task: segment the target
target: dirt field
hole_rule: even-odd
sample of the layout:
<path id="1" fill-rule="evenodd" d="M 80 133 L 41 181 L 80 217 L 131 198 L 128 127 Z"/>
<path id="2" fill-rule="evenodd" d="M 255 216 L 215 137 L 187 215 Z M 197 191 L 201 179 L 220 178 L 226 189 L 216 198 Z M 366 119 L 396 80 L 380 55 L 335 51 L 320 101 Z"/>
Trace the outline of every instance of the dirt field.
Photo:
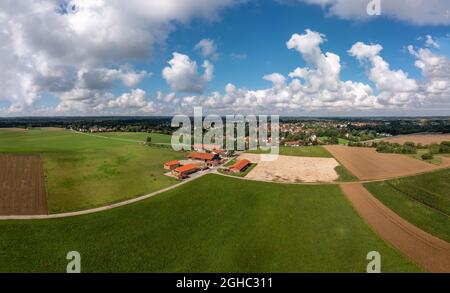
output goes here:
<path id="1" fill-rule="evenodd" d="M 34 215 L 47 214 L 47 205 L 46 192 L 43 167 L 42 162 L 40 157 L 36 155 L 0 155 L 0 215 Z"/>
<path id="2" fill-rule="evenodd" d="M 259 154 L 246 154 L 248 153 L 240 155 L 239 159 L 247 159 L 258 164 L 255 168 L 247 174 L 246 178 L 265 181 L 294 182 L 331 182 L 338 179 L 338 175 L 334 169 L 340 164 L 335 159 L 331 158 L 296 157 L 292 156 L 284 156 L 280 155 L 276 161 L 261 161 Z"/>
<path id="3" fill-rule="evenodd" d="M 428 145 L 434 143 L 440 143 L 443 141 L 450 141 L 450 134 L 413 134 L 411 135 L 403 135 L 386 138 L 382 139 L 385 141 L 402 144 L 406 142 L 413 142 L 417 144 L 420 143 L 423 145 Z"/>
<path id="4" fill-rule="evenodd" d="M 19 132 L 24 131 L 27 129 L 21 128 L 0 128 L 0 131 L 4 131 L 15 132 Z"/>
<path id="5" fill-rule="evenodd" d="M 396 154 L 390 154 L 378 153 L 374 148 L 363 148 L 332 145 L 326 147 L 329 152 L 354 175 L 361 180 L 367 180 L 386 179 L 410 175 L 437 170 L 437 169 L 450 166 L 450 160 L 444 160 L 440 166 L 433 165 L 404 155 Z"/>
<path id="6" fill-rule="evenodd" d="M 379 236 L 420 266 L 430 272 L 450 272 L 450 244 L 429 234 L 409 223 L 385 206 L 373 196 L 360 184 L 344 184 L 340 186 L 349 200 L 360 215 Z"/>

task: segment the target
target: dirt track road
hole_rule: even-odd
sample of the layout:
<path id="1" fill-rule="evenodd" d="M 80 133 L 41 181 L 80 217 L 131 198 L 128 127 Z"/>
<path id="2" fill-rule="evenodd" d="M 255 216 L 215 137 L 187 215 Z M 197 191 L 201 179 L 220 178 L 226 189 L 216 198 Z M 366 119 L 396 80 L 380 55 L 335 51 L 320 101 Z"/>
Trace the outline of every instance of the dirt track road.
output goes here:
<path id="1" fill-rule="evenodd" d="M 411 260 L 429 272 L 450 272 L 450 244 L 425 232 L 406 221 L 385 206 L 378 200 L 359 183 L 353 183 L 351 184 L 342 184 L 341 187 L 349 200 L 360 215 L 379 236 Z"/>

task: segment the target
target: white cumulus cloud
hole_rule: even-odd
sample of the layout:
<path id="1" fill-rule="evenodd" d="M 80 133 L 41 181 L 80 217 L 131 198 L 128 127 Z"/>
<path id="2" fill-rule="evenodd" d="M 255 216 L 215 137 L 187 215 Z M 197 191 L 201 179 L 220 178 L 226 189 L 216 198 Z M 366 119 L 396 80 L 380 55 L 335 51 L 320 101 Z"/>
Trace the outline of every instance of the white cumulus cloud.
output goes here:
<path id="1" fill-rule="evenodd" d="M 173 31 L 177 25 L 189 22 L 193 18 L 216 20 L 221 10 L 243 2 L 239 0 L 190 0 L 129 0 L 125 2 L 121 0 L 27 0 L 20 1 L 10 0 L 1 0 L 0 5 L 0 87 L 0 101 L 6 101 L 11 104 L 10 111 L 29 113 L 43 93 L 55 95 L 61 100 L 58 109 L 67 111 L 93 108 L 105 99 L 112 98 L 111 89 L 118 80 L 127 87 L 135 88 L 148 73 L 144 71 L 135 71 L 129 67 L 128 62 L 138 60 L 146 60 L 152 57 L 153 47 L 164 44 L 169 33 Z M 205 64 L 209 75 L 213 75 L 210 64 Z"/>
<path id="2" fill-rule="evenodd" d="M 410 0 L 406 1 L 402 0 L 380 0 L 381 6 L 381 17 L 387 17 L 398 20 L 403 21 L 417 25 L 450 25 L 450 1 L 446 0 Z M 359 20 L 369 20 L 375 18 L 367 14 L 367 5 L 372 1 L 368 0 L 297 0 L 295 1 L 321 6 L 325 11 L 327 15 L 333 15 L 344 19 Z M 281 3 L 290 2 L 285 0 L 276 0 Z"/>
<path id="3" fill-rule="evenodd" d="M 173 58 L 168 62 L 169 66 L 165 67 L 162 72 L 163 77 L 173 91 L 182 92 L 203 93 L 207 88 L 208 82 L 212 80 L 214 72 L 214 66 L 209 61 L 205 60 L 202 65 L 204 72 L 203 74 L 199 74 L 198 69 L 197 62 L 190 59 L 190 57 L 188 56 L 174 51 Z"/>
<path id="4" fill-rule="evenodd" d="M 218 58 L 217 47 L 213 39 L 203 39 L 198 42 L 194 48 L 194 49 L 199 51 L 202 56 L 202 57 L 207 58 L 217 59 Z"/>

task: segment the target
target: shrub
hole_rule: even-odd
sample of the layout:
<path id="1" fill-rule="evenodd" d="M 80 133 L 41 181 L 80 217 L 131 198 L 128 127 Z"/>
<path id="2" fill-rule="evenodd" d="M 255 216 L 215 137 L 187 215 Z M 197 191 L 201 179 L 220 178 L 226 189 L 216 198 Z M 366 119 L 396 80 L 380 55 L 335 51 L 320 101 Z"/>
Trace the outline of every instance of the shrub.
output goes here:
<path id="1" fill-rule="evenodd" d="M 412 142 L 405 142 L 403 146 L 402 148 L 401 146 L 401 153 L 406 154 L 415 154 L 417 152 L 415 144 Z"/>
<path id="2" fill-rule="evenodd" d="M 450 153 L 450 142 L 446 141 L 444 141 L 440 144 L 439 149 L 439 153 Z"/>
<path id="3" fill-rule="evenodd" d="M 420 157 L 424 160 L 430 160 L 434 158 L 433 154 L 431 153 L 426 153 L 424 154 Z"/>
<path id="4" fill-rule="evenodd" d="M 438 154 L 440 150 L 440 145 L 436 144 L 432 144 L 429 146 L 429 150 L 431 154 Z"/>

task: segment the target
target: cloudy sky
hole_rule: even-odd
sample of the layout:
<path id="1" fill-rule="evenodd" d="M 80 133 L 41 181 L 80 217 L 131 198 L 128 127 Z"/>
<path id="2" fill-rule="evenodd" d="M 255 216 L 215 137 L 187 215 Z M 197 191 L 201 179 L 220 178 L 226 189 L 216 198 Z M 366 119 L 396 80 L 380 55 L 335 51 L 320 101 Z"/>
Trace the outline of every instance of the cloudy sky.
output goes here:
<path id="1" fill-rule="evenodd" d="M 370 0 L 94 0 L 1 0 L 0 8 L 0 116 L 131 115 L 169 115 L 181 113 L 192 114 L 194 106 L 203 106 L 207 114 L 271 114 L 313 116 L 396 115 L 449 115 L 450 108 L 450 0 L 381 0 L 381 16 L 369 16 L 366 8 Z"/>

